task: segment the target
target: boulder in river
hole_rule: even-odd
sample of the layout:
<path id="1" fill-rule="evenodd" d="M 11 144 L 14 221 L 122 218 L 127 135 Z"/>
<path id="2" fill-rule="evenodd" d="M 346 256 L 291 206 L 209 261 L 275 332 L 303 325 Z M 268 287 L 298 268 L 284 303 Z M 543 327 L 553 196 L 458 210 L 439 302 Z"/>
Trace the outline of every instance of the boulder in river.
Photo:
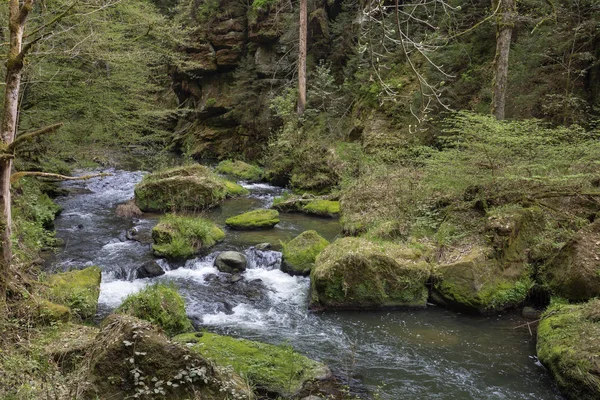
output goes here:
<path id="1" fill-rule="evenodd" d="M 239 160 L 234 161 L 228 160 L 224 161 L 220 162 L 216 168 L 217 172 L 224 174 L 232 175 L 243 180 L 253 182 L 258 182 L 263 180 L 264 171 L 259 167 L 249 164 Z"/>
<path id="2" fill-rule="evenodd" d="M 290 398 L 301 392 L 305 386 L 314 382 L 331 379 L 331 373 L 328 367 L 321 363 L 310 359 L 296 352 L 289 346 L 279 346 L 209 333 L 202 334 L 187 334 L 176 336 L 173 340 L 178 343 L 187 344 L 191 351 L 209 359 L 221 366 L 231 366 L 235 373 L 246 377 L 259 393 L 270 394 L 274 397 Z"/>
<path id="3" fill-rule="evenodd" d="M 263 243 L 261 243 L 254 246 L 255 249 L 261 251 L 263 251 L 268 250 L 272 248 L 272 244 L 267 242 Z"/>
<path id="4" fill-rule="evenodd" d="M 165 274 L 165 272 L 159 264 L 155 260 L 151 260 L 146 262 L 140 266 L 135 270 L 135 278 L 140 279 L 153 277 L 160 276 Z"/>
<path id="5" fill-rule="evenodd" d="M 278 223 L 280 222 L 279 217 L 279 213 L 275 210 L 259 209 L 229 218 L 226 221 L 226 225 L 232 229 L 241 230 L 266 229 L 274 227 Z"/>
<path id="6" fill-rule="evenodd" d="M 142 211 L 139 209 L 134 200 L 130 200 L 125 203 L 117 205 L 115 212 L 118 217 L 125 218 L 129 218 L 138 217 L 142 215 Z"/>
<path id="7" fill-rule="evenodd" d="M 315 197 L 311 195 L 307 196 L 301 196 L 281 197 L 275 198 L 274 202 L 272 207 L 281 212 L 298 212 L 325 217 L 339 217 L 340 211 L 340 203 L 336 200 L 332 200 L 326 196 Z"/>
<path id="8" fill-rule="evenodd" d="M 241 272 L 246 270 L 247 262 L 245 255 L 239 252 L 233 251 L 226 251 L 219 254 L 215 259 L 214 264 L 217 269 L 222 272 L 228 273 L 232 273 Z"/>
<path id="9" fill-rule="evenodd" d="M 180 344 L 171 342 L 160 330 L 148 322 L 131 316 L 114 314 L 106 318 L 99 333 L 90 348 L 84 369 L 87 373 L 86 381 L 90 384 L 86 398 L 111 398 L 115 399 L 132 398 L 140 393 L 144 393 L 144 397 L 177 399 L 200 398 L 206 400 L 245 399 L 253 398 L 251 391 L 238 374 L 218 368 L 197 352 L 191 351 Z"/>
<path id="10" fill-rule="evenodd" d="M 153 173 L 145 176 L 143 180 L 135 188 L 135 203 L 143 211 L 149 212 L 178 211 L 193 211 L 206 209 L 216 206 L 227 197 L 228 190 L 224 180 L 213 173 L 210 169 L 198 164 L 170 169 Z"/>
<path id="11" fill-rule="evenodd" d="M 596 299 L 584 304 L 572 305 L 561 304 L 549 307 L 542 317 L 538 327 L 537 338 L 537 354 L 540 361 L 548 368 L 561 390 L 569 399 L 586 400 L 595 400 L 600 398 L 600 299 Z"/>
<path id="12" fill-rule="evenodd" d="M 317 256 L 329 245 L 328 241 L 322 237 L 314 230 L 310 230 L 302 233 L 289 242 L 283 245 L 282 254 L 282 261 L 281 270 L 292 275 L 299 275 L 306 276 L 310 274 Z"/>
<path id="13" fill-rule="evenodd" d="M 167 334 L 172 335 L 188 332 L 193 330 L 192 325 L 186 314 L 184 301 L 174 287 L 161 284 L 157 284 L 148 286 L 141 291 L 128 296 L 123 302 L 116 312 L 122 314 L 127 314 L 153 323 L 162 328 Z"/>
<path id="14" fill-rule="evenodd" d="M 326 248 L 317 258 L 311 274 L 311 309 L 370 309 L 404 307 L 426 307 L 429 292 L 426 286 L 431 274 L 430 264 L 420 259 L 421 255 L 418 250 L 391 243 L 377 243 L 361 238 L 348 237 L 337 240 Z"/>
<path id="15" fill-rule="evenodd" d="M 159 257 L 165 257 L 171 259 L 185 259 L 193 256 L 209 248 L 218 242 L 224 239 L 225 235 L 222 230 L 210 221 L 200 217 L 190 217 L 167 214 L 160 221 L 152 230 L 152 237 L 154 241 L 153 250 L 154 254 Z"/>
<path id="16" fill-rule="evenodd" d="M 101 276 L 101 271 L 99 267 L 90 267 L 80 270 L 74 270 L 49 276 L 47 280 L 48 287 L 43 294 L 49 301 L 68 307 L 77 316 L 82 320 L 91 320 L 96 314 L 100 290 Z"/>
<path id="17" fill-rule="evenodd" d="M 516 307 L 523 303 L 533 285 L 533 281 L 527 255 L 539 227 L 539 221 L 544 219 L 539 208 L 525 208 L 515 207 L 494 209 L 488 212 L 486 228 L 487 241 L 446 252 L 442 261 L 434 270 L 433 278 L 432 299 L 435 303 L 466 311 L 486 314 Z"/>
<path id="18" fill-rule="evenodd" d="M 585 301 L 600 295 L 600 219 L 578 232 L 559 252 L 547 265 L 542 268 L 541 278 L 548 286 L 553 294 L 575 301 Z"/>

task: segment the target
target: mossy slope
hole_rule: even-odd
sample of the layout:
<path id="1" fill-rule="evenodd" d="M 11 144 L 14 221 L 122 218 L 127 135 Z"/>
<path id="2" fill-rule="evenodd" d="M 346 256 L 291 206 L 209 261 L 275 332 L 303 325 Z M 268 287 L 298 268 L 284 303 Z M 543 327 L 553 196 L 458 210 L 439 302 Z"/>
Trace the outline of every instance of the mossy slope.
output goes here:
<path id="1" fill-rule="evenodd" d="M 84 269 L 70 271 L 49 276 L 47 280 L 48 287 L 43 294 L 50 301 L 67 307 L 77 316 L 84 321 L 93 318 L 96 314 L 100 290 L 101 276 L 101 271 L 99 267 L 89 267 Z M 65 315 L 65 311 L 54 306 L 50 307 L 48 303 L 44 303 L 46 311 Z"/>
<path id="2" fill-rule="evenodd" d="M 282 254 L 282 271 L 286 272 L 293 275 L 309 275 L 314 265 L 316 258 L 330 243 L 322 237 L 314 230 L 310 230 L 302 233 L 289 242 L 283 245 Z"/>
<path id="3" fill-rule="evenodd" d="M 133 316 L 150 322 L 161 327 L 169 336 L 192 331 L 193 327 L 186 314 L 185 305 L 183 300 L 174 287 L 161 284 L 157 284 L 147 287 L 139 292 L 128 296 L 115 312 Z"/>
<path id="4" fill-rule="evenodd" d="M 226 219 L 226 225 L 233 229 L 242 230 L 265 229 L 274 227 L 280 221 L 278 211 L 272 210 L 261 209 L 252 211 Z"/>
<path id="5" fill-rule="evenodd" d="M 344 309 L 407 307 L 425 307 L 429 291 L 425 285 L 431 273 L 429 264 L 420 260 L 420 252 L 402 246 L 390 243 L 377 243 L 361 238 L 343 238 L 337 240 L 325 249 L 317 258 L 311 274 L 311 308 Z"/>
<path id="6" fill-rule="evenodd" d="M 175 337 L 174 341 L 181 343 L 193 343 L 190 349 L 222 366 L 231 366 L 236 373 L 248 378 L 253 385 L 269 393 L 273 393 L 288 398 L 301 390 L 305 383 L 315 380 L 327 379 L 330 375 L 330 371 L 325 365 L 296 353 L 290 346 L 278 346 L 242 339 L 208 333 L 204 333 L 200 335 L 188 334 Z"/>
<path id="7" fill-rule="evenodd" d="M 586 400 L 600 399 L 600 300 L 596 299 L 585 304 L 577 305 L 559 305 L 549 308 L 545 313 L 538 327 L 537 342 L 537 353 L 540 360 L 550 371 L 560 388 L 569 399 Z"/>
<path id="8" fill-rule="evenodd" d="M 212 222 L 200 217 L 191 217 L 167 214 L 160 221 L 152 230 L 152 237 L 154 241 L 153 250 L 155 255 L 172 259 L 183 259 L 191 257 L 212 246 L 218 242 L 224 239 L 225 235 L 223 231 Z"/>

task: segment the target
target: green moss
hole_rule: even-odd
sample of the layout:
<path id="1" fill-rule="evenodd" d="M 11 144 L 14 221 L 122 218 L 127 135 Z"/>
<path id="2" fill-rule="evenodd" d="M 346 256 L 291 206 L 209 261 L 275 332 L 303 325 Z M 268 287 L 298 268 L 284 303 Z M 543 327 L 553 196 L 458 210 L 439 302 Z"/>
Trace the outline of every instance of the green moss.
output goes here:
<path id="1" fill-rule="evenodd" d="M 238 178 L 248 181 L 255 181 L 253 182 L 262 181 L 264 174 L 263 170 L 259 167 L 245 163 L 245 162 L 237 160 L 236 161 L 226 160 L 218 164 L 216 168 L 217 172 L 225 174 L 232 175 Z"/>
<path id="2" fill-rule="evenodd" d="M 302 210 L 310 214 L 332 217 L 339 216 L 340 210 L 340 205 L 339 201 L 321 200 L 313 200 L 308 203 L 302 207 Z"/>
<path id="3" fill-rule="evenodd" d="M 44 295 L 51 301 L 69 307 L 77 316 L 83 320 L 92 319 L 96 314 L 100 289 L 101 275 L 101 271 L 99 267 L 91 267 L 81 270 L 76 270 L 49 276 L 47 280 L 48 288 Z"/>
<path id="4" fill-rule="evenodd" d="M 224 180 L 213 173 L 207 168 L 198 164 L 166 170 L 147 175 L 135 188 L 135 197 L 136 205 L 143 211 L 196 211 L 214 207 L 224 200 L 228 192 L 227 186 Z"/>
<path id="5" fill-rule="evenodd" d="M 327 367 L 321 363 L 312 360 L 295 352 L 290 346 L 277 346 L 268 344 L 209 333 L 203 333 L 202 335 L 188 334 L 175 337 L 174 341 L 182 343 L 193 343 L 191 350 L 196 352 L 222 366 L 231 366 L 237 373 L 246 378 L 254 385 L 267 391 L 276 393 L 284 397 L 291 396 L 301 390 L 305 382 L 317 379 L 322 379 L 330 374 Z"/>
<path id="6" fill-rule="evenodd" d="M 337 240 L 323 251 L 317 258 L 311 274 L 311 307 L 316 308 L 350 309 L 369 308 L 408 307 L 425 307 L 428 296 L 426 284 L 430 276 L 430 266 L 425 262 L 420 260 L 421 253 L 413 249 L 391 243 L 382 242 L 378 243 L 360 238 L 343 238 Z"/>
<path id="7" fill-rule="evenodd" d="M 236 183 L 229 181 L 225 181 L 226 188 L 227 192 L 227 197 L 235 197 L 248 195 L 250 193 L 247 189 L 240 185 Z"/>
<path id="8" fill-rule="evenodd" d="M 259 209 L 226 219 L 226 225 L 233 229 L 243 230 L 260 229 L 271 228 L 279 222 L 279 213 L 274 210 Z"/>
<path id="9" fill-rule="evenodd" d="M 600 300 L 596 299 L 582 305 L 567 305 L 559 304 L 551 307 L 544 313 L 543 318 L 538 327 L 537 346 L 537 353 L 540 360 L 550 371 L 560 388 L 569 398 L 581 400 L 591 400 L 600 398 Z"/>
<path id="10" fill-rule="evenodd" d="M 47 300 L 42 300 L 37 304 L 38 316 L 41 322 L 46 323 L 52 324 L 58 322 L 68 322 L 71 318 L 72 315 L 71 310 L 69 307 L 51 302 Z"/>
<path id="11" fill-rule="evenodd" d="M 225 233 L 211 221 L 198 217 L 190 217 L 171 214 L 167 214 L 161 218 L 159 223 L 152 229 L 152 237 L 154 241 L 153 250 L 157 256 L 173 259 L 184 259 L 195 255 L 224 239 Z"/>
<path id="12" fill-rule="evenodd" d="M 172 336 L 178 334 L 192 331 L 193 327 L 186 314 L 185 305 L 183 300 L 174 287 L 161 284 L 156 284 L 148 287 L 139 292 L 128 296 L 116 311 L 118 313 L 127 314 L 142 319 L 146 320 L 161 327 L 166 333 Z"/>
<path id="13" fill-rule="evenodd" d="M 288 243 L 283 245 L 282 254 L 282 270 L 293 275 L 308 275 L 312 269 L 317 256 L 329 245 L 328 241 L 322 237 L 314 230 L 310 230 L 302 233 Z"/>

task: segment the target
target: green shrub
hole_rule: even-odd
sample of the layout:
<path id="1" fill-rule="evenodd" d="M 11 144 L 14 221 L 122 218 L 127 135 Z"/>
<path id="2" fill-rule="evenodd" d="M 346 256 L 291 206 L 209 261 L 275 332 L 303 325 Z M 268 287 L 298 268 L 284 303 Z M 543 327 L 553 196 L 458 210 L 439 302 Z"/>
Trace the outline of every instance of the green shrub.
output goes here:
<path id="1" fill-rule="evenodd" d="M 118 313 L 127 314 L 150 322 L 161 327 L 170 336 L 191 331 L 193 327 L 186 314 L 184 302 L 173 285 L 156 284 L 148 287 L 137 293 L 128 296 L 116 311 Z"/>

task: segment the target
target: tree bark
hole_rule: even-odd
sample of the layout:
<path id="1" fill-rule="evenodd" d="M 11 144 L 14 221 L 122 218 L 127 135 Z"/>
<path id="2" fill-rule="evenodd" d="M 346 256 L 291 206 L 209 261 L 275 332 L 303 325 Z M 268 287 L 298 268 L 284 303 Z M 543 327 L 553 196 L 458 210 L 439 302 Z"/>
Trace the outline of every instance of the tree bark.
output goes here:
<path id="1" fill-rule="evenodd" d="M 299 116 L 303 116 L 306 106 L 306 68 L 307 46 L 307 0 L 300 0 L 299 34 L 299 44 L 298 67 L 298 103 L 297 112 Z"/>
<path id="2" fill-rule="evenodd" d="M 14 140 L 18 123 L 18 113 L 19 97 L 24 58 L 23 39 L 26 21 L 33 7 L 35 0 L 24 0 L 22 6 L 18 0 L 10 0 L 9 7 L 9 25 L 10 39 L 6 67 L 4 99 L 4 107 L 0 129 L 0 149 L 5 152 Z M 3 157 L 0 161 L 0 238 L 1 242 L 0 251 L 0 306 L 4 306 L 6 301 L 6 291 L 10 274 L 10 266 L 12 259 L 12 247 L 11 236 L 12 232 L 11 201 L 10 182 L 12 166 L 12 157 Z"/>
<path id="3" fill-rule="evenodd" d="M 508 75 L 509 57 L 510 48 L 515 19 L 516 9 L 516 4 L 515 0 L 493 0 L 493 9 L 498 9 L 499 14 L 497 20 L 496 51 L 494 61 L 494 73 L 491 112 L 498 120 L 503 120 L 505 117 L 506 95 Z M 498 8 L 498 2 L 500 3 Z"/>

